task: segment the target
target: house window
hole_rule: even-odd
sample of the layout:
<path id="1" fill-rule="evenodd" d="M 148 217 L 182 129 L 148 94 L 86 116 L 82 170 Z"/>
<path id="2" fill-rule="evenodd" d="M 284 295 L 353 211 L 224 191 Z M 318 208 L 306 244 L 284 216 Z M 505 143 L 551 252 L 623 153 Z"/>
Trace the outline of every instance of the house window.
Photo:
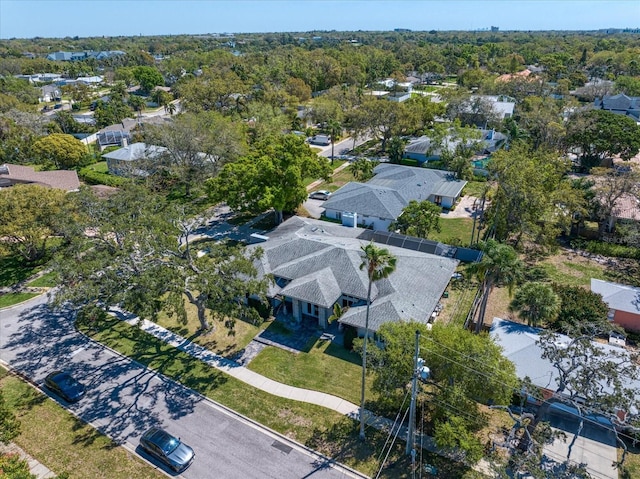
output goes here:
<path id="1" fill-rule="evenodd" d="M 337 212 L 335 216 L 337 220 L 341 220 L 342 218 L 342 214 L 341 212 Z"/>
<path id="2" fill-rule="evenodd" d="M 318 305 L 313 304 L 309 303 L 306 303 L 307 307 L 307 314 L 312 315 L 310 316 L 318 317 L 319 315 L 319 310 Z"/>
<path id="3" fill-rule="evenodd" d="M 437 205 L 441 205 L 442 203 L 442 196 L 436 195 L 434 201 L 435 204 Z"/>
<path id="4" fill-rule="evenodd" d="M 614 321 L 615 311 L 614 309 L 609 309 L 607 316 L 608 321 Z"/>

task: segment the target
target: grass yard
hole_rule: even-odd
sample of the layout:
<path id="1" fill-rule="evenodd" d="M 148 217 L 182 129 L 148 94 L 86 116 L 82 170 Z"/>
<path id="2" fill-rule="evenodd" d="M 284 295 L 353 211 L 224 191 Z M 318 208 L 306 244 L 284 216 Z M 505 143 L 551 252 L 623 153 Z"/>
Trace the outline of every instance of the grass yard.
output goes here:
<path id="1" fill-rule="evenodd" d="M 35 293 L 7 293 L 5 294 L 0 294 L 0 308 L 3 308 L 15 305 L 39 295 Z"/>
<path id="2" fill-rule="evenodd" d="M 628 452 L 625 459 L 625 462 L 621 470 L 622 471 L 620 477 L 623 479 L 640 477 L 640 449 L 631 447 L 631 445 L 628 445 Z M 622 456 L 622 448 L 618 448 L 618 460 L 621 460 Z"/>
<path id="3" fill-rule="evenodd" d="M 468 245 L 471 239 L 471 234 L 473 226 L 473 220 L 470 218 L 440 218 L 441 231 L 439 232 L 434 231 L 429 234 L 429 239 L 446 243 L 453 239 L 459 239 L 462 245 Z"/>
<path id="4" fill-rule="evenodd" d="M 464 195 L 467 195 L 475 197 L 480 198 L 488 184 L 488 182 L 484 181 L 469 181 L 465 186 L 463 191 Z"/>
<path id="5" fill-rule="evenodd" d="M 558 254 L 546 258 L 538 264 L 547 272 L 550 281 L 566 285 L 589 287 L 591 278 L 602 279 L 609 279 L 606 270 L 606 266 L 599 263 L 591 259 L 565 251 L 563 251 Z"/>
<path id="6" fill-rule="evenodd" d="M 179 323 L 175 317 L 169 317 L 164 313 L 161 312 L 156 322 L 160 325 L 216 353 L 226 357 L 232 356 L 245 348 L 255 335 L 268 326 L 266 321 L 257 326 L 241 320 L 236 320 L 232 332 L 222 322 L 216 321 L 211 321 L 214 326 L 213 331 L 206 334 L 200 334 L 196 308 L 189 303 L 186 303 L 187 315 L 187 323 L 183 325 Z"/>
<path id="7" fill-rule="evenodd" d="M 57 286 L 57 273 L 53 271 L 44 274 L 38 278 L 28 283 L 28 287 L 42 287 L 49 288 Z"/>
<path id="8" fill-rule="evenodd" d="M 356 404 L 360 404 L 360 390 L 362 369 L 360 356 L 328 341 L 317 340 L 307 354 L 303 352 L 296 354 L 274 347 L 268 347 L 261 351 L 249 364 L 248 368 L 273 380 L 297 387 L 320 391 L 337 396 Z M 371 386 L 373 379 L 370 375 L 367 379 L 367 398 L 373 399 Z"/>
<path id="9" fill-rule="evenodd" d="M 42 463 L 58 474 L 68 472 L 70 478 L 98 479 L 104 478 L 107 471 L 109 479 L 150 478 L 162 478 L 166 476 L 145 463 L 90 426 L 76 418 L 59 405 L 17 377 L 8 374 L 4 368 L 0 368 L 0 388 L 9 407 L 17 411 L 17 416 L 21 422 L 21 434 L 13 441 Z"/>
<path id="10" fill-rule="evenodd" d="M 322 407 L 276 397 L 241 382 L 138 329 L 114 318 L 108 318 L 102 325 L 102 329 L 97 332 L 84 331 L 95 339 L 144 365 L 180 382 L 190 388 L 298 441 L 303 442 L 309 440 L 315 427 L 324 430 L 341 419 L 341 415 Z"/>
<path id="11" fill-rule="evenodd" d="M 7 287 L 26 280 L 42 269 L 42 265 L 38 264 L 26 264 L 18 255 L 0 255 L 0 287 Z"/>
<path id="12" fill-rule="evenodd" d="M 462 327 L 471 308 L 477 288 L 463 279 L 464 280 L 452 281 L 447 289 L 449 296 L 448 298 L 442 298 L 443 309 L 436 321 L 443 322 L 446 324 L 453 323 Z"/>

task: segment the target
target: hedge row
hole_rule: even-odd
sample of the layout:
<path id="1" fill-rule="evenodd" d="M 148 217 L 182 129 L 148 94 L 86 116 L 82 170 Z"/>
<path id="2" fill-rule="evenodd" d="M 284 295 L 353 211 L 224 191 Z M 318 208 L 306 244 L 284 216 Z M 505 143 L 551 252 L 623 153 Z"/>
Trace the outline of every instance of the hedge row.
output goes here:
<path id="1" fill-rule="evenodd" d="M 80 178 L 86 183 L 92 185 L 105 185 L 115 187 L 121 186 L 122 185 L 129 181 L 129 180 L 125 178 L 112 175 L 106 173 L 98 172 L 90 168 L 83 168 L 78 173 Z"/>

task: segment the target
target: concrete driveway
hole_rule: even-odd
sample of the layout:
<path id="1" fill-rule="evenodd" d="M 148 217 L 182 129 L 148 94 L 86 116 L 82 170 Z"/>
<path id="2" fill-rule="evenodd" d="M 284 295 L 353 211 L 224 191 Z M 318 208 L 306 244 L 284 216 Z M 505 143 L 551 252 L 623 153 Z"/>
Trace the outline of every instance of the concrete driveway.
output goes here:
<path id="1" fill-rule="evenodd" d="M 588 473 L 595 479 L 618 479 L 618 470 L 613 464 L 617 459 L 617 454 L 615 434 L 611 430 L 609 425 L 599 424 L 597 418 L 585 420 L 583 430 L 576 436 L 579 426 L 579 422 L 568 409 L 561 405 L 557 406 L 553 405 L 545 412 L 544 417 L 556 431 L 561 431 L 566 435 L 566 439 L 559 438 L 544 448 L 544 456 L 548 460 L 547 464 L 552 470 L 555 464 L 564 462 L 568 459 L 575 464 L 586 464 Z"/>

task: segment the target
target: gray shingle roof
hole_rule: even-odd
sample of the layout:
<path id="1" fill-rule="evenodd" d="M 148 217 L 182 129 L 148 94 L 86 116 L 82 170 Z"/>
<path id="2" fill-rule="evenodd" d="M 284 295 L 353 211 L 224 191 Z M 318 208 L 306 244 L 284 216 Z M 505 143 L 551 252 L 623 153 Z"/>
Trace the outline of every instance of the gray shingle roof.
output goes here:
<path id="1" fill-rule="evenodd" d="M 166 151 L 166 148 L 153 145 L 147 146 L 145 143 L 137 142 L 104 155 L 103 158 L 121 161 L 133 161 L 145 158 L 152 158 Z"/>
<path id="2" fill-rule="evenodd" d="M 640 315 L 640 288 L 604 281 L 591 278 L 591 290 L 595 293 L 602 295 L 604 301 L 610 308 L 618 311 L 622 311 Z"/>
<path id="3" fill-rule="evenodd" d="M 280 294 L 324 307 L 329 309 L 343 294 L 366 300 L 368 279 L 360 267 L 362 261 L 361 246 L 368 244 L 357 237 L 364 231 L 358 228 L 349 228 L 311 219 L 293 217 L 269 234 L 270 239 L 265 242 L 247 247 L 251 249 L 259 247 L 264 250 L 264 256 L 256 265 L 261 274 L 272 274 L 278 278 L 286 278 L 290 283 L 272 286 L 269 295 Z M 372 307 L 370 313 L 370 329 L 376 331 L 382 323 L 389 321 L 407 320 L 427 321 L 441 297 L 458 263 L 456 260 L 391 246 L 384 246 L 397 258 L 396 269 L 388 278 L 376 282 L 372 288 Z M 364 327 L 366 306 L 351 306 L 341 319 L 342 323 Z"/>
<path id="4" fill-rule="evenodd" d="M 457 197 L 467 182 L 456 178 L 448 172 L 444 171 L 390 164 L 380 164 L 375 169 L 375 177 L 366 183 L 359 183 L 351 182 L 336 191 L 324 204 L 325 209 L 340 211 L 356 212 L 360 215 L 374 216 L 385 219 L 394 219 L 401 213 L 403 208 L 412 200 L 423 201 L 434 195 Z"/>

